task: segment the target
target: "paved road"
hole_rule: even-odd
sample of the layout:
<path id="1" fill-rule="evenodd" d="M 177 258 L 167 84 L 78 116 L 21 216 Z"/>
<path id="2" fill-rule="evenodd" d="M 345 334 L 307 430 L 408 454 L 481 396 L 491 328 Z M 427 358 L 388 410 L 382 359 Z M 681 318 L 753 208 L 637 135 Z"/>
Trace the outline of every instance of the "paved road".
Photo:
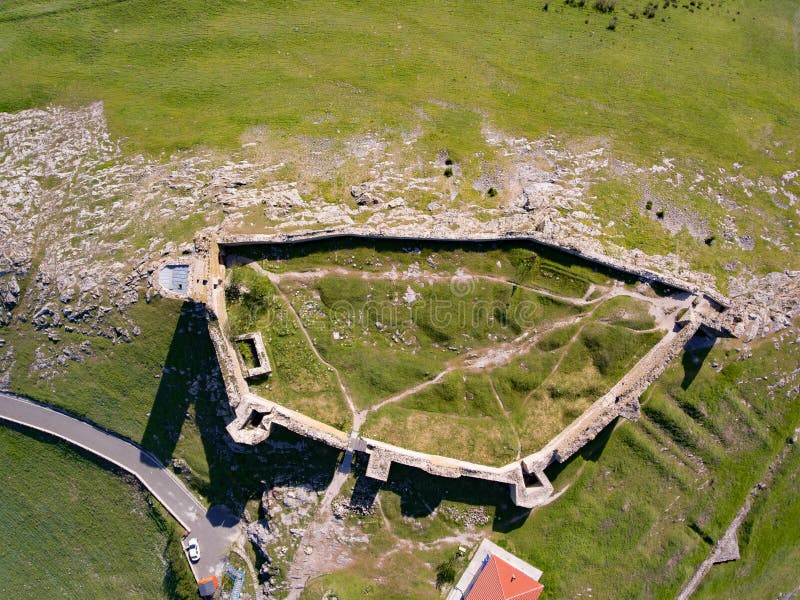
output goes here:
<path id="1" fill-rule="evenodd" d="M 195 576 L 199 579 L 213 573 L 219 575 L 230 545 L 240 533 L 239 521 L 225 506 L 215 506 L 207 510 L 189 490 L 156 457 L 133 442 L 116 436 L 72 416 L 17 396 L 0 393 L 0 420 L 6 420 L 54 435 L 102 458 L 135 476 L 160 502 L 175 519 L 198 540 L 201 551 L 201 560 L 192 566 Z"/>

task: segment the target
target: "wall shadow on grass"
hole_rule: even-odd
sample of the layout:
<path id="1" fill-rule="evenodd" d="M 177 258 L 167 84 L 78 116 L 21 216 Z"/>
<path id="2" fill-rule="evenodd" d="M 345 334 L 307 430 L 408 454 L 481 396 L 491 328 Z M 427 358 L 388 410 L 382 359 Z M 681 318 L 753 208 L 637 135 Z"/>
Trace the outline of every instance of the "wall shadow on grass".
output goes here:
<path id="1" fill-rule="evenodd" d="M 224 426 L 232 417 L 213 346 L 208 333 L 204 307 L 186 301 L 182 308 L 165 361 L 164 368 L 141 444 L 167 464 L 171 461 L 187 419 L 193 419 L 199 433 L 203 454 L 208 466 L 208 478 L 187 472 L 181 473 L 185 480 L 212 505 L 225 504 L 238 516 L 248 501 L 258 499 L 275 484 L 301 485 L 317 491 L 325 489 L 333 475 L 339 454 L 337 450 L 276 427 L 269 439 L 255 446 L 242 446 L 234 444 Z"/>
<path id="2" fill-rule="evenodd" d="M 207 478 L 184 471 L 183 478 L 212 505 L 225 504 L 239 516 L 249 500 L 261 500 L 262 494 L 276 485 L 300 485 L 319 492 L 326 488 L 334 474 L 340 451 L 275 426 L 269 439 L 255 446 L 241 446 L 233 443 L 225 429 L 226 423 L 232 418 L 216 358 L 208 333 L 204 307 L 187 302 L 183 305 L 166 358 L 163 371 L 141 444 L 169 465 L 187 419 L 193 419 L 199 432 L 201 447 L 209 469 Z M 523 525 L 530 511 L 513 505 L 508 485 L 466 477 L 451 479 L 430 475 L 420 470 L 396 464 L 392 466 L 388 482 L 377 482 L 365 477 L 367 456 L 358 453 L 352 469 L 356 482 L 351 503 L 367 507 L 372 506 L 379 491 L 383 490 L 398 494 L 402 516 L 417 518 L 429 516 L 446 500 L 468 505 L 494 507 L 493 530 L 506 532 Z M 553 480 L 579 456 L 586 460 L 598 460 L 613 428 L 613 423 L 567 463 L 550 466 L 546 474 Z"/>
<path id="3" fill-rule="evenodd" d="M 687 390 L 698 375 L 708 355 L 713 348 L 718 338 L 711 333 L 705 331 L 701 328 L 687 343 L 684 349 L 681 360 L 684 373 L 684 377 L 680 387 L 684 390 Z"/>
<path id="4" fill-rule="evenodd" d="M 557 491 L 562 488 L 567 483 L 568 473 L 564 473 L 578 460 L 596 462 L 600 459 L 615 428 L 621 420 L 618 416 L 612 421 L 591 441 L 586 444 L 577 452 L 562 463 L 554 462 L 545 469 L 545 474 L 554 486 Z"/>
<path id="5" fill-rule="evenodd" d="M 353 464 L 353 475 L 356 481 L 350 500 L 351 506 L 370 508 L 379 491 L 394 493 L 399 497 L 401 516 L 418 519 L 430 516 L 446 500 L 468 505 L 494 507 L 495 511 L 492 526 L 495 531 L 506 531 L 517 528 L 523 524 L 530 510 L 515 506 L 511 500 L 509 485 L 467 477 L 452 479 L 429 474 L 419 469 L 397 464 L 391 466 L 388 482 L 381 482 L 367 477 L 365 473 L 368 460 L 368 455 L 359 453 Z"/>
<path id="6" fill-rule="evenodd" d="M 351 506 L 370 508 L 378 493 L 382 491 L 394 493 L 400 498 L 400 509 L 402 516 L 417 519 L 430 516 L 446 500 L 468 505 L 494 507 L 492 531 L 508 533 L 523 525 L 533 510 L 515 506 L 511 499 L 509 485 L 467 477 L 452 479 L 432 475 L 414 468 L 393 463 L 387 483 L 365 477 L 368 455 L 358 453 L 353 464 L 353 473 L 356 481 L 350 501 Z M 563 463 L 555 463 L 546 469 L 545 473 L 557 489 L 571 483 L 568 469 L 579 460 L 596 462 L 600 459 L 619 419 L 615 419 L 592 441 Z"/>
<path id="7" fill-rule="evenodd" d="M 200 315 L 195 305 L 186 302 L 182 305 L 180 313 L 160 376 L 159 384 L 140 445 L 153 452 L 166 465 L 174 453 L 191 401 L 190 382 L 210 366 L 206 357 L 202 342 Z"/>

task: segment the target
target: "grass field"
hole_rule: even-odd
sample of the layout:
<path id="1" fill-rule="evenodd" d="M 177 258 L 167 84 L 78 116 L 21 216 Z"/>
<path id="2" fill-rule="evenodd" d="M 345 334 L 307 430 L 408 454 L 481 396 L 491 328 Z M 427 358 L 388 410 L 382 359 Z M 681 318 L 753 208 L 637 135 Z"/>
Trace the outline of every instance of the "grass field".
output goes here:
<path id="1" fill-rule="evenodd" d="M 182 349 L 173 352 L 173 359 L 180 355 L 187 356 L 191 336 L 176 335 L 177 331 L 186 326 L 187 318 L 181 319 L 181 302 L 157 299 L 151 305 L 141 302 L 131 307 L 131 316 L 141 328 L 141 335 L 135 338 L 133 343 L 112 344 L 110 340 L 100 337 L 91 338 L 93 356 L 84 356 L 85 360 L 49 381 L 38 379 L 36 373 L 28 373 L 28 367 L 34 359 L 33 353 L 39 342 L 31 333 L 27 325 L 19 322 L 3 332 L 12 340 L 20 358 L 12 375 L 13 391 L 59 406 L 137 441 L 142 439 L 156 395 L 171 384 L 169 373 L 162 373 L 172 344 L 185 344 Z M 64 331 L 62 344 L 71 341 L 68 333 Z M 184 370 L 187 365 L 171 365 Z M 86 339 L 80 335 L 76 339 Z"/>
<path id="2" fill-rule="evenodd" d="M 800 587 L 800 577 L 797 566 L 800 556 L 796 524 L 800 518 L 800 492 L 798 478 L 800 470 L 800 452 L 795 444 L 768 492 L 760 495 L 738 533 L 738 539 L 742 556 L 740 561 L 714 566 L 704 580 L 696 595 L 697 598 L 731 598 L 746 595 L 761 598 L 791 597 Z"/>
<path id="3" fill-rule="evenodd" d="M 485 374 L 464 376 L 457 372 L 451 373 L 441 382 L 370 414 L 364 426 L 365 435 L 425 452 L 442 453 L 445 447 L 448 455 L 472 461 L 505 464 L 519 454 L 526 455 L 540 449 L 554 436 L 612 387 L 661 336 L 660 332 L 638 334 L 621 327 L 611 327 L 590 322 L 583 327 L 564 328 L 570 337 L 565 344 L 549 351 L 536 347 L 520 357 Z M 546 341 L 550 342 L 563 331 L 557 328 Z"/>
<path id="4" fill-rule="evenodd" d="M 676 361 L 646 395 L 641 422 L 622 425 L 564 467 L 553 467 L 550 474 L 557 489 L 571 485 L 558 502 L 535 512 L 522 526 L 505 537 L 506 543 L 544 570 L 548 596 L 555 598 L 585 593 L 587 588 L 616 591 L 618 598 L 672 598 L 730 523 L 751 487 L 760 479 L 772 457 L 785 445 L 788 434 L 800 423 L 800 399 L 779 394 L 771 400 L 767 388 L 771 383 L 758 380 L 765 364 L 780 372 L 796 370 L 800 357 L 794 345 L 776 350 L 768 340 L 753 351 L 755 360 L 739 361 L 731 346 L 721 342 L 705 357 L 705 350 L 686 353 L 680 362 Z M 710 366 L 716 360 L 723 366 L 718 371 Z"/>
<path id="5" fill-rule="evenodd" d="M 3 425 L 0 430 L 0 531 L 3 541 L 0 558 L 6 567 L 0 586 L 2 596 L 18 598 L 169 598 L 169 583 L 162 557 L 165 552 L 166 536 L 151 515 L 151 510 L 139 485 L 118 476 L 72 449 L 36 434 L 30 435 Z"/>
<path id="6" fill-rule="evenodd" d="M 233 270 L 232 289 L 242 288 L 249 290 L 237 299 L 229 297 L 228 312 L 233 333 L 242 334 L 257 330 L 262 331 L 264 342 L 273 370 L 269 377 L 251 383 L 262 396 L 304 413 L 341 429 L 347 429 L 350 421 L 350 415 L 333 373 L 317 359 L 302 332 L 295 316 L 266 277 L 261 276 L 244 266 Z"/>
<path id="7" fill-rule="evenodd" d="M 356 407 L 369 411 L 362 429 L 364 435 L 416 450 L 498 465 L 539 449 L 618 381 L 663 335 L 652 315 L 649 297 L 657 297 L 652 289 L 631 285 L 622 274 L 598 271 L 571 256 L 520 243 L 473 244 L 429 243 L 385 240 L 364 242 L 348 238 L 315 244 L 267 245 L 231 249 L 227 299 L 233 335 L 259 329 L 278 364 L 271 378 L 251 384 L 259 393 L 336 426 L 344 410 L 335 381 L 327 366 L 314 356 L 301 326 L 323 359 L 337 369 Z M 471 366 L 486 356 L 497 356 L 481 368 Z M 651 296 L 610 295 L 637 291 Z"/>
<path id="8" fill-rule="evenodd" d="M 28 371 L 37 342 L 26 324 L 18 323 L 4 330 L 4 337 L 14 344 L 19 356 L 12 379 L 12 391 L 62 408 L 142 444 L 166 461 L 174 457 L 186 461 L 200 480 L 208 480 L 208 463 L 197 418 L 198 397 L 208 398 L 210 392 L 219 394 L 221 383 L 208 373 L 216 367 L 216 358 L 209 343 L 204 316 L 191 307 L 172 300 L 156 299 L 152 302 L 133 305 L 130 313 L 141 329 L 141 334 L 130 343 L 114 344 L 102 337 L 90 338 L 93 356 L 84 356 L 82 362 L 68 363 L 59 375 L 49 380 L 41 380 Z M 62 343 L 70 341 L 65 332 Z"/>
<path id="9" fill-rule="evenodd" d="M 15 110 L 51 102 L 72 103 L 104 99 L 114 133 L 153 152 L 198 144 L 233 146 L 249 126 L 265 126 L 278 135 L 334 136 L 376 129 L 402 130 L 418 123 L 420 108 L 431 118 L 423 123 L 429 146 L 466 153 L 479 147 L 482 117 L 529 138 L 552 132 L 576 136 L 605 136 L 636 156 L 689 155 L 703 162 L 740 160 L 759 168 L 790 163 L 790 157 L 764 155 L 773 137 L 797 145 L 800 110 L 792 100 L 800 94 L 792 27 L 796 4 L 791 0 L 762 2 L 726 1 L 698 10 L 689 7 L 659 8 L 656 19 L 639 18 L 644 2 L 618 1 L 616 31 L 606 29 L 611 17 L 586 7 L 571 8 L 552 2 L 546 12 L 542 2 L 411 2 L 389 9 L 377 2 L 324 4 L 301 2 L 279 5 L 264 1 L 237 4 L 183 0 L 166 4 L 152 0 L 117 2 L 70 0 L 31 2 L 6 1 L 0 11 L 0 36 L 4 41 L 5 76 L 0 87 L 0 110 Z"/>
<path id="10" fill-rule="evenodd" d="M 322 278 L 315 288 L 302 290 L 286 285 L 297 307 L 315 305 L 318 309 L 301 312 L 301 316 L 322 355 L 344 373 L 360 406 L 369 406 L 434 376 L 456 357 L 502 342 L 509 342 L 534 326 L 546 327 L 553 321 L 580 314 L 580 310 L 573 306 L 500 283 L 476 283 L 468 296 L 460 297 L 447 283 L 419 284 L 403 282 L 363 281 L 356 276 Z M 409 289 L 415 298 L 411 303 L 403 299 Z"/>
<path id="11" fill-rule="evenodd" d="M 311 271 L 315 269 L 337 267 L 369 273 L 379 273 L 393 270 L 404 271 L 415 264 L 425 270 L 453 274 L 460 270 L 466 273 L 483 273 L 544 289 L 555 294 L 576 298 L 583 297 L 591 284 L 607 284 L 614 278 L 629 282 L 631 278 L 618 272 L 605 272 L 596 265 L 559 251 L 524 242 L 468 243 L 401 240 L 366 240 L 348 237 L 309 243 L 236 247 L 235 252 L 259 261 L 263 268 L 276 273 Z"/>

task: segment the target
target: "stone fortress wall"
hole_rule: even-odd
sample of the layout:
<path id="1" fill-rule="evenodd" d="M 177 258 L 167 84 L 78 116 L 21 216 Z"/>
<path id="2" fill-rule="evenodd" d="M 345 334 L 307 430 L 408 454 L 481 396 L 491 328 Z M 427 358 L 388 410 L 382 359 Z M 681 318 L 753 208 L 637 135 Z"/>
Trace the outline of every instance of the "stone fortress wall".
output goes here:
<path id="1" fill-rule="evenodd" d="M 450 478 L 470 477 L 509 485 L 512 500 L 518 506 L 530 508 L 547 503 L 553 497 L 553 488 L 543 470 L 554 462 L 565 462 L 618 417 L 634 421 L 639 415 L 639 397 L 681 351 L 690 338 L 703 326 L 717 332 L 733 332 L 731 317 L 725 313 L 729 300 L 715 290 L 703 289 L 674 277 L 620 262 L 614 258 L 558 245 L 532 232 L 511 232 L 502 237 L 477 235 L 468 237 L 439 235 L 391 236 L 348 227 L 294 235 L 234 235 L 218 238 L 211 235 L 200 235 L 195 241 L 195 254 L 191 265 L 189 298 L 207 307 L 209 333 L 219 362 L 232 414 L 226 428 L 235 442 L 250 445 L 259 443 L 268 437 L 272 426 L 277 425 L 341 450 L 365 453 L 368 457 L 367 476 L 386 482 L 392 463 L 415 467 L 434 475 Z M 230 331 L 225 301 L 225 267 L 219 251 L 227 246 L 307 242 L 346 237 L 370 240 L 407 240 L 411 242 L 444 242 L 487 243 L 514 240 L 530 242 L 572 254 L 606 268 L 633 275 L 644 281 L 657 282 L 691 295 L 691 307 L 682 315 L 677 316 L 674 328 L 657 344 L 607 393 L 597 400 L 580 416 L 537 452 L 501 467 L 488 466 L 414 451 L 342 431 L 249 392 L 244 369 Z"/>

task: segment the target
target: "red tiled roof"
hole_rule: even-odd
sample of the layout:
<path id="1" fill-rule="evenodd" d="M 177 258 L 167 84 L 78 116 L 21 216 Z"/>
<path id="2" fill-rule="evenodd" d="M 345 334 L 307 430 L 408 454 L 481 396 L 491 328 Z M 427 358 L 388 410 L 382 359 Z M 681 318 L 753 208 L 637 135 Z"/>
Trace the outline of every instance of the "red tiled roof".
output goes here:
<path id="1" fill-rule="evenodd" d="M 466 600 L 537 600 L 543 589 L 543 585 L 492 554 L 466 597 Z"/>

